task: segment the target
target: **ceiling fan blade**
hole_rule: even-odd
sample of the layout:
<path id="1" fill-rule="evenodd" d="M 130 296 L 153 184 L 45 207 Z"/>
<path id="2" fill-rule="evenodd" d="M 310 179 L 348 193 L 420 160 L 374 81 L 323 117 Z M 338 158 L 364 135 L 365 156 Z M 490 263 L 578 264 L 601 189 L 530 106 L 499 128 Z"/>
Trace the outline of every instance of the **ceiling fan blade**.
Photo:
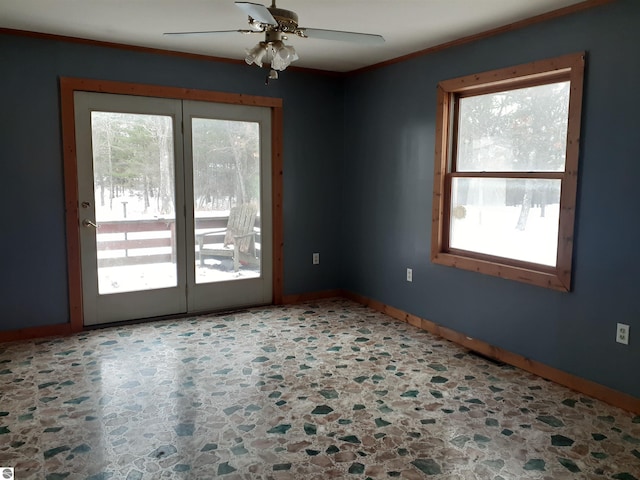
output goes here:
<path id="1" fill-rule="evenodd" d="M 310 28 L 300 28 L 299 30 L 306 36 L 311 38 L 340 41 L 344 41 L 365 44 L 380 44 L 385 42 L 385 38 L 380 35 L 361 33 L 341 31 Z"/>
<path id="2" fill-rule="evenodd" d="M 260 23 L 277 26 L 278 24 L 277 22 L 269 11 L 264 5 L 255 3 L 247 2 L 235 2 L 236 6 L 237 6 L 246 14 L 250 17 L 260 22 Z"/>
<path id="3" fill-rule="evenodd" d="M 259 30 L 217 30 L 215 31 L 199 31 L 177 32 L 166 32 L 162 35 L 174 35 L 178 36 L 183 35 L 190 35 L 213 34 L 239 33 L 247 34 L 252 33 L 264 33 Z"/>

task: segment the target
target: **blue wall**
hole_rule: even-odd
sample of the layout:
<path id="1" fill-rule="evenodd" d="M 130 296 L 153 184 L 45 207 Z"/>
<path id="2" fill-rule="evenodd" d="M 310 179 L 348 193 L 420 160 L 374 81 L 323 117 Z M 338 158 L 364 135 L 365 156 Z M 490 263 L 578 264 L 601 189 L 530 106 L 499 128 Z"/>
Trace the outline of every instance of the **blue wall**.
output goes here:
<path id="1" fill-rule="evenodd" d="M 640 217 L 637 191 L 640 177 L 640 55 L 640 1 L 622 0 L 615 3 L 383 68 L 349 78 L 345 87 L 346 159 L 343 172 L 345 213 L 342 236 L 358 247 L 344 252 L 343 287 L 485 341 L 579 376 L 640 397 L 640 307 L 637 278 L 640 273 Z M 588 51 L 583 114 L 577 219 L 575 235 L 573 292 L 564 293 L 434 264 L 429 262 L 434 155 L 436 88 L 438 81 L 580 51 Z M 631 343 L 628 347 L 614 342 L 617 321 L 631 325 Z M 405 282 L 406 268 L 413 267 L 413 283 Z"/>
<path id="2" fill-rule="evenodd" d="M 99 79 L 240 93 L 283 98 L 284 110 L 284 294 L 333 289 L 338 282 L 339 255 L 337 235 L 329 234 L 335 227 L 330 215 L 339 209 L 339 196 L 325 193 L 334 191 L 336 183 L 335 171 L 340 169 L 343 148 L 342 129 L 334 129 L 335 118 L 342 119 L 342 80 L 337 77 L 289 71 L 283 73 L 280 80 L 264 86 L 265 71 L 245 65 L 229 64 L 79 44 L 0 34 L 0 87 L 3 111 L 0 117 L 0 204 L 4 208 L 0 241 L 0 331 L 69 322 L 62 152 L 58 78 L 62 76 Z M 322 252 L 322 264 L 315 268 L 310 261 L 313 251 Z"/>
<path id="3" fill-rule="evenodd" d="M 0 200 L 5 220 L 0 237 L 0 331 L 68 322 L 68 303 L 58 76 L 81 77 L 281 97 L 284 101 L 284 294 L 346 288 L 567 372 L 640 397 L 640 305 L 636 291 L 640 262 L 637 185 L 640 174 L 640 90 L 637 86 L 640 70 L 637 48 L 640 43 L 640 1 L 618 0 L 612 4 L 346 78 L 287 71 L 280 80 L 265 88 L 261 70 L 243 66 L 31 38 L 0 35 L 0 83 L 4 110 L 0 118 Z M 436 85 L 440 80 L 585 50 L 588 54 L 585 87 L 572 293 L 563 293 L 436 265 L 429 262 L 433 173 Z M 616 321 L 631 325 L 631 345 L 623 346 L 614 342 Z M 311 252 L 321 252 L 321 265 L 311 266 Z M 405 268 L 413 267 L 414 283 L 405 282 Z"/>

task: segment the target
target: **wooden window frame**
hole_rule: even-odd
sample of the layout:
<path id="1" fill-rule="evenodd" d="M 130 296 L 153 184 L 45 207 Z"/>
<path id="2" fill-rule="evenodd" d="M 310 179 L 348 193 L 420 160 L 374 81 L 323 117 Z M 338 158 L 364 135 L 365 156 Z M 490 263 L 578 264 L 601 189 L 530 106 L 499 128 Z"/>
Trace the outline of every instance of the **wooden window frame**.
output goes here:
<path id="1" fill-rule="evenodd" d="M 577 186 L 585 53 L 581 52 L 555 58 L 448 80 L 439 83 L 437 89 L 436 138 L 432 222 L 431 261 L 437 264 L 468 270 L 566 292 L 571 291 L 573 242 Z M 495 176 L 494 172 L 452 172 L 454 160 L 453 144 L 456 112 L 455 107 L 458 98 L 569 80 L 570 85 L 565 168 L 564 172 L 501 172 L 501 176 L 515 178 L 552 178 L 561 180 L 561 192 L 556 266 L 552 267 L 467 251 L 456 250 L 449 247 L 450 204 L 452 176 L 481 178 Z"/>

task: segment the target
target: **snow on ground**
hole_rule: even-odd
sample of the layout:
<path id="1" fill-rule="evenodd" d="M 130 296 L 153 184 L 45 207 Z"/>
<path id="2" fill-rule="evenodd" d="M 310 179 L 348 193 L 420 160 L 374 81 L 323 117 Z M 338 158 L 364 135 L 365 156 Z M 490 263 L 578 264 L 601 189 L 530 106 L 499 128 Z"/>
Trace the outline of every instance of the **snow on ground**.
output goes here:
<path id="1" fill-rule="evenodd" d="M 541 210 L 538 206 L 530 209 L 525 230 L 521 231 L 516 229 L 521 207 L 517 206 L 483 207 L 465 206 L 466 214 L 463 219 L 454 219 L 451 238 L 451 247 L 471 251 L 552 266 L 556 265 L 559 216 L 559 204 L 545 206 L 545 217 L 541 217 Z"/>
<path id="2" fill-rule="evenodd" d="M 156 263 L 129 266 L 105 267 L 99 269 L 99 295 L 173 287 L 177 285 L 176 265 L 172 263 Z M 208 265 L 204 267 L 196 266 L 196 283 L 200 284 L 227 281 L 233 281 L 260 277 L 258 269 L 242 268 L 237 272 L 226 270 L 227 266 L 217 263 L 218 268 Z"/>

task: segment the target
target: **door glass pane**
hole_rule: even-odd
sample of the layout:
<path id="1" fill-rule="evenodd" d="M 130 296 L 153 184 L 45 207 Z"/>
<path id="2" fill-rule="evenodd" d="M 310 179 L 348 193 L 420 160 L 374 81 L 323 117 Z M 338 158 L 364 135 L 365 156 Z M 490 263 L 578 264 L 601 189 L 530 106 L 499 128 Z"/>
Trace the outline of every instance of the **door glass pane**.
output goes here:
<path id="1" fill-rule="evenodd" d="M 192 118 L 192 141 L 193 157 L 196 284 L 259 277 L 261 244 L 260 231 L 260 149 L 259 126 L 258 122 L 233 121 L 201 118 Z"/>
<path id="2" fill-rule="evenodd" d="M 109 294 L 177 286 L 177 275 L 175 233 L 175 193 L 173 125 L 172 117 L 161 115 L 131 114 L 93 111 L 91 116 L 95 204 L 99 294 Z"/>
<path id="3" fill-rule="evenodd" d="M 463 250 L 551 266 L 556 266 L 558 235 L 560 192 L 561 181 L 553 179 L 453 178 L 452 189 L 450 239 L 450 248 Z"/>

